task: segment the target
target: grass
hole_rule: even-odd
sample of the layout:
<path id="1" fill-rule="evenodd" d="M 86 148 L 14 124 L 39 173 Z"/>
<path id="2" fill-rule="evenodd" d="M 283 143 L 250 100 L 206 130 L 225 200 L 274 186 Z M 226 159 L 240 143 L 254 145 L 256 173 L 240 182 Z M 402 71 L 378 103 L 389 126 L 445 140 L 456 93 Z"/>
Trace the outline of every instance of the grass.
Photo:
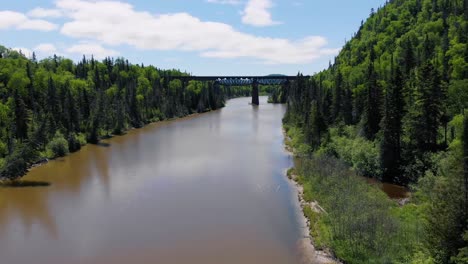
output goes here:
<path id="1" fill-rule="evenodd" d="M 286 131 L 289 138 L 286 143 L 298 157 L 296 159 L 296 169 L 288 171 L 288 177 L 294 174 L 298 176 L 297 180 L 303 187 L 304 191 L 303 196 L 305 201 L 316 201 L 324 208 L 327 213 L 318 213 L 308 206 L 303 207 L 304 213 L 311 223 L 311 235 L 314 240 L 314 244 L 319 248 L 330 248 L 338 258 L 348 263 L 407 263 L 418 254 L 418 239 L 423 235 L 419 224 L 421 219 L 420 210 L 417 205 L 411 203 L 403 207 L 398 207 L 397 203 L 391 199 L 377 187 L 370 185 L 345 163 L 335 158 L 324 155 L 318 156 L 307 154 L 301 130 L 293 127 L 287 127 Z"/>

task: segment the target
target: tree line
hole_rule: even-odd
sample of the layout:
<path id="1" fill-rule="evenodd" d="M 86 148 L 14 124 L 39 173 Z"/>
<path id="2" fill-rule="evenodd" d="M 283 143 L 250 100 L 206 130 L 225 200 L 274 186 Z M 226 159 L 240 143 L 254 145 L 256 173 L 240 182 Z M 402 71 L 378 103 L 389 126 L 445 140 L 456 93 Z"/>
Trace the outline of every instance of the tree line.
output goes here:
<path id="1" fill-rule="evenodd" d="M 391 0 L 377 10 L 372 10 L 369 17 L 347 43 L 328 68 L 309 79 L 301 78 L 290 86 L 287 99 L 288 109 L 284 119 L 285 125 L 299 130 L 304 144 L 299 152 L 306 155 L 334 157 L 343 161 L 360 175 L 377 178 L 383 181 L 408 186 L 415 192 L 412 204 L 425 209 L 417 221 L 426 231 L 420 245 L 414 245 L 416 253 L 432 261 L 423 263 L 467 263 L 468 218 L 468 120 L 466 111 L 468 104 L 468 0 Z"/>
<path id="2" fill-rule="evenodd" d="M 106 58 L 102 61 L 84 57 L 77 63 L 65 58 L 55 56 L 38 61 L 34 55 L 29 59 L 19 52 L 0 46 L 0 178 L 15 179 L 25 174 L 29 166 L 45 158 L 54 158 L 80 149 L 85 143 L 97 143 L 100 139 L 114 135 L 121 135 L 130 128 L 138 128 L 148 123 L 216 109 L 223 107 L 226 97 L 235 97 L 244 93 L 232 88 L 226 89 L 214 82 L 182 81 L 175 77 L 189 75 L 176 70 L 164 70 L 151 66 L 132 64 L 122 58 Z"/>

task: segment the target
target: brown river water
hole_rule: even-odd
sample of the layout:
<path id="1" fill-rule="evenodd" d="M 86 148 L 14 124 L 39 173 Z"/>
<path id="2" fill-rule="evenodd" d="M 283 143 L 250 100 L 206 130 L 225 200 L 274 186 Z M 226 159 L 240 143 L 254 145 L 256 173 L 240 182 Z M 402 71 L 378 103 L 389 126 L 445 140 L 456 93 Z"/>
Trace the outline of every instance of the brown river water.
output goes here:
<path id="1" fill-rule="evenodd" d="M 271 264 L 298 263 L 298 242 L 302 237 L 300 213 L 295 190 L 283 174 L 292 164 L 292 158 L 284 150 L 281 122 L 286 106 L 266 104 L 266 97 L 262 97 L 259 109 L 249 105 L 250 98 L 231 99 L 224 109 L 189 118 L 154 124 L 105 141 L 99 145 L 90 145 L 78 152 L 33 169 L 24 179 L 40 186 L 16 188 L 0 188 L 0 264 L 33 264 L 143 263 L 191 263 L 195 264 L 226 263 L 267 263 Z"/>

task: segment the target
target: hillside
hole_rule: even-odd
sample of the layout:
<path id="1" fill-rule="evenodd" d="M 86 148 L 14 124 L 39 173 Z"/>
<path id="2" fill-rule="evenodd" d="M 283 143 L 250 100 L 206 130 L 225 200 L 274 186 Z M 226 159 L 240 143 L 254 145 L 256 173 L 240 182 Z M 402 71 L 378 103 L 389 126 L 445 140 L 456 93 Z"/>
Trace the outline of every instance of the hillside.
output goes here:
<path id="1" fill-rule="evenodd" d="M 321 180 L 320 171 L 310 170 L 303 171 L 304 182 L 319 186 L 317 190 L 311 189 L 311 194 L 334 213 L 317 222 L 327 232 L 315 235 L 335 250 L 338 256 L 352 264 L 371 259 L 377 263 L 411 262 L 416 263 L 467 263 L 468 169 L 468 120 L 463 113 L 468 107 L 468 0 L 394 0 L 376 11 L 372 10 L 370 16 L 360 27 L 351 40 L 346 43 L 332 65 L 310 79 L 304 79 L 294 84 L 289 91 L 288 108 L 284 121 L 298 153 L 307 156 L 314 153 L 311 163 L 316 164 L 317 159 L 337 159 L 353 169 L 354 174 L 376 178 L 384 181 L 410 186 L 414 192 L 412 202 L 398 210 L 381 203 L 382 199 L 371 192 L 368 196 L 348 193 L 349 189 L 339 181 L 333 182 L 336 192 L 321 193 L 320 186 L 333 179 Z M 394 230 L 382 230 L 372 225 L 388 225 L 390 221 L 398 227 Z M 405 239 L 391 241 L 398 232 L 405 233 Z M 344 210 L 343 207 L 360 208 L 360 214 Z M 390 251 L 402 245 L 409 251 L 405 253 L 401 248 L 393 253 Z M 342 170 L 334 173 L 342 176 L 350 174 Z M 364 232 L 358 227 L 363 225 L 369 228 Z M 338 195 L 331 200 L 329 196 L 334 194 Z M 372 242 L 367 244 L 370 235 Z M 361 206 L 367 202 L 367 208 Z"/>

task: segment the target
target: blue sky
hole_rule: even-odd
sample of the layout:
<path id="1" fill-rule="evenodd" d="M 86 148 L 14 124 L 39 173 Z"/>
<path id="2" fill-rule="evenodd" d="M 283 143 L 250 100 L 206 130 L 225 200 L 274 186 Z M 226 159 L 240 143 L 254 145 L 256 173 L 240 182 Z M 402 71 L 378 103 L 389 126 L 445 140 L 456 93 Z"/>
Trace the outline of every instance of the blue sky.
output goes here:
<path id="1" fill-rule="evenodd" d="M 322 70 L 332 60 L 346 40 L 358 29 L 361 21 L 367 18 L 372 8 L 378 9 L 386 0 L 361 0 L 357 1 L 341 0 L 157 0 L 150 1 L 136 0 L 105 1 L 95 0 L 33 0 L 31 1 L 4 1 L 0 8 L 0 44 L 11 48 L 20 49 L 25 53 L 35 52 L 40 59 L 55 54 L 78 60 L 84 54 L 88 56 L 92 54 L 99 59 L 107 56 L 128 58 L 132 63 L 141 63 L 154 65 L 160 68 L 176 68 L 198 75 L 261 75 L 273 73 L 294 74 L 300 71 L 307 75 Z"/>

